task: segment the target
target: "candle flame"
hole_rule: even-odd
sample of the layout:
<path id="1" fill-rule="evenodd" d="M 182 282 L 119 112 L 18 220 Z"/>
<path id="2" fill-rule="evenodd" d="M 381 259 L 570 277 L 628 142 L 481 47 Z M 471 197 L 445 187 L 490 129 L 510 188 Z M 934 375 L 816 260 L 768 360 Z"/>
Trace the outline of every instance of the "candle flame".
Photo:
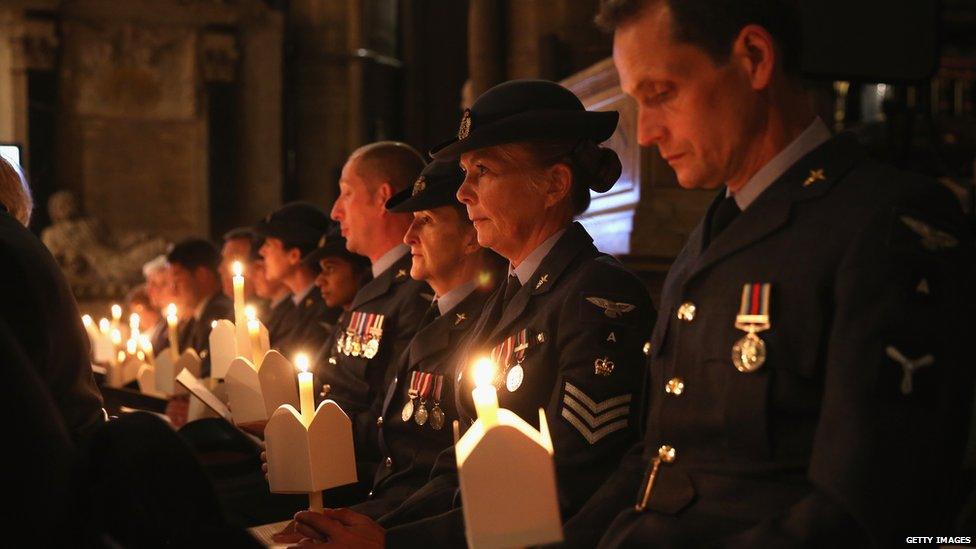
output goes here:
<path id="1" fill-rule="evenodd" d="M 216 328 L 217 324 L 217 320 L 213 320 L 211 323 L 211 329 L 212 329 Z"/>
<path id="2" fill-rule="evenodd" d="M 239 261 L 234 261 L 232 264 L 232 271 L 234 276 L 243 276 L 243 264 Z"/>
<path id="3" fill-rule="evenodd" d="M 117 346 L 121 344 L 122 340 L 121 332 L 117 329 L 112 329 L 110 336 L 112 342 Z"/>
<path id="4" fill-rule="evenodd" d="M 118 353 L 117 358 L 120 363 L 125 361 L 126 356 L 125 352 L 120 350 Z"/>
<path id="5" fill-rule="evenodd" d="M 87 314 L 86 314 L 82 316 L 82 320 L 85 327 L 88 328 L 92 326 L 93 324 L 93 320 L 91 316 Z"/>
<path id="6" fill-rule="evenodd" d="M 122 314 L 122 310 L 121 306 L 117 304 L 113 304 L 111 307 L 111 313 L 113 318 L 117 320 L 121 318 Z"/>
<path id="7" fill-rule="evenodd" d="M 108 332 L 110 328 L 110 324 L 108 319 L 103 317 L 99 320 L 98 327 L 99 325 L 99 330 L 103 333 L 108 333 Z"/>
<path id="8" fill-rule="evenodd" d="M 255 307 L 252 305 L 247 305 L 244 310 L 245 316 L 249 321 L 256 320 L 257 315 Z"/>
<path id="9" fill-rule="evenodd" d="M 139 326 L 140 320 L 140 315 L 137 313 L 132 313 L 129 318 L 130 326 Z"/>
<path id="10" fill-rule="evenodd" d="M 139 344 L 142 350 L 147 353 L 151 353 L 153 351 L 153 347 L 151 341 L 148 336 L 144 335 L 139 335 Z"/>
<path id="11" fill-rule="evenodd" d="M 309 366 L 309 359 L 307 353 L 297 353 L 294 362 L 297 369 L 303 373 L 308 372 Z"/>
<path id="12" fill-rule="evenodd" d="M 137 350 L 137 340 L 129 338 L 126 343 L 126 350 L 128 354 L 132 355 L 136 354 Z"/>
<path id="13" fill-rule="evenodd" d="M 496 367 L 493 361 L 487 357 L 482 357 L 477 359 L 472 370 L 476 388 L 491 385 L 496 372 Z"/>
<path id="14" fill-rule="evenodd" d="M 176 303 L 170 303 L 167 307 L 166 311 L 168 316 L 177 316 L 177 308 L 175 304 Z"/>

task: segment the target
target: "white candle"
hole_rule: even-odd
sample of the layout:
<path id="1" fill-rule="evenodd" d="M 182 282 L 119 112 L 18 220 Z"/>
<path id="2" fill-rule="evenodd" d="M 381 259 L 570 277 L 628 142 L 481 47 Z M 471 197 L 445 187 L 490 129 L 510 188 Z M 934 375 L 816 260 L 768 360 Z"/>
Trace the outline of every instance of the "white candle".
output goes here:
<path id="1" fill-rule="evenodd" d="M 240 261 L 235 261 L 232 265 L 233 278 L 232 276 L 234 300 L 235 326 L 243 327 L 246 323 L 244 285 L 243 266 Z"/>
<path id="2" fill-rule="evenodd" d="M 139 340 L 139 344 L 141 349 L 145 356 L 147 363 L 154 366 L 154 352 L 153 347 L 151 341 L 148 336 L 144 335 L 140 335 Z"/>
<path id="3" fill-rule="evenodd" d="M 167 308 L 167 317 L 169 342 L 171 355 L 174 365 L 179 358 L 178 324 L 177 309 L 175 303 L 170 303 Z"/>
<path id="4" fill-rule="evenodd" d="M 256 317 L 256 311 L 254 307 L 249 305 L 245 309 L 245 315 L 247 318 L 247 326 L 249 337 L 253 363 L 258 366 L 263 358 L 260 352 L 261 347 L 260 342 L 260 322 Z"/>
<path id="5" fill-rule="evenodd" d="M 102 334 L 107 336 L 110 330 L 110 321 L 106 318 L 102 317 L 98 324 L 99 330 Z"/>
<path id="6" fill-rule="evenodd" d="M 130 334 L 130 338 L 136 339 L 137 341 L 140 333 L 140 316 L 136 313 L 131 313 L 129 320 Z"/>
<path id="7" fill-rule="evenodd" d="M 122 314 L 122 310 L 121 306 L 117 304 L 113 304 L 111 307 L 112 324 L 112 328 L 116 328 L 119 326 Z"/>
<path id="8" fill-rule="evenodd" d="M 307 428 L 310 424 L 314 415 L 313 375 L 309 371 L 309 361 L 308 356 L 304 353 L 298 353 L 295 358 L 295 364 L 299 371 L 298 377 L 302 420 Z"/>
<path id="9" fill-rule="evenodd" d="M 486 428 L 497 422 L 498 406 L 497 391 L 492 383 L 496 370 L 496 365 L 487 357 L 480 357 L 473 366 L 473 375 L 475 383 L 475 388 L 472 392 L 474 403 L 478 418 Z"/>
<path id="10" fill-rule="evenodd" d="M 137 340 L 133 338 L 129 338 L 126 343 L 126 350 L 127 354 L 132 355 L 136 355 L 138 348 L 138 344 Z"/>
<path id="11" fill-rule="evenodd" d="M 82 320 L 86 330 L 90 331 L 94 328 L 93 327 L 94 322 L 91 316 L 87 314 L 86 314 L 82 316 Z"/>

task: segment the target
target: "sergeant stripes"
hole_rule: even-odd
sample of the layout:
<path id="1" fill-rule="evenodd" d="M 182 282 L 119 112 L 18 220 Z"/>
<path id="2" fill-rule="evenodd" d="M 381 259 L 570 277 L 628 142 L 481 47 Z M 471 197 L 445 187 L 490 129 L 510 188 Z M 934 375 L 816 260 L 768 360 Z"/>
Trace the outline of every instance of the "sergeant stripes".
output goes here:
<path id="1" fill-rule="evenodd" d="M 561 414 L 562 418 L 573 427 L 592 445 L 612 433 L 624 428 L 628 425 L 628 417 L 630 410 L 631 394 L 627 394 L 609 398 L 599 402 L 594 401 L 580 388 L 567 381 L 564 385 Z"/>

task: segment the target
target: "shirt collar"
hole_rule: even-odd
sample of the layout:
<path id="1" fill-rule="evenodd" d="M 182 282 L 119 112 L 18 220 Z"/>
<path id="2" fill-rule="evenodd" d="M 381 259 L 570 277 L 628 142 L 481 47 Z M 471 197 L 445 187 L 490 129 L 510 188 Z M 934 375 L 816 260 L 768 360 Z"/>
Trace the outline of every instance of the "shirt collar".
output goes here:
<path id="1" fill-rule="evenodd" d="M 793 165 L 815 148 L 829 140 L 831 136 L 829 129 L 821 118 L 817 117 L 802 133 L 765 165 L 741 188 L 734 195 L 735 202 L 741 210 L 745 210 L 748 206 Z M 732 194 L 728 190 L 726 196 Z"/>
<path id="2" fill-rule="evenodd" d="M 201 318 L 206 307 L 210 302 L 213 298 L 215 294 L 206 297 L 198 303 L 197 307 L 195 308 L 193 316 L 195 320 L 199 321 Z"/>
<path id="3" fill-rule="evenodd" d="M 563 229 L 552 235 L 534 250 L 522 261 L 518 267 L 513 268 L 510 263 L 509 270 L 509 275 L 515 274 L 519 280 L 520 284 L 525 285 L 538 268 L 542 261 L 548 254 L 562 235 L 567 231 Z"/>
<path id="4" fill-rule="evenodd" d="M 476 279 L 456 287 L 448 292 L 444 295 L 436 298 L 437 307 L 440 315 L 445 315 L 454 308 L 469 295 L 472 293 L 476 286 Z"/>
<path id="5" fill-rule="evenodd" d="M 292 295 L 292 300 L 295 305 L 299 305 L 311 292 L 315 286 L 314 282 L 302 290 Z"/>
<path id="6" fill-rule="evenodd" d="M 374 262 L 372 263 L 371 268 L 373 278 L 377 278 L 381 274 L 391 267 L 395 262 L 408 253 L 409 247 L 404 244 L 400 244 L 391 249 Z"/>

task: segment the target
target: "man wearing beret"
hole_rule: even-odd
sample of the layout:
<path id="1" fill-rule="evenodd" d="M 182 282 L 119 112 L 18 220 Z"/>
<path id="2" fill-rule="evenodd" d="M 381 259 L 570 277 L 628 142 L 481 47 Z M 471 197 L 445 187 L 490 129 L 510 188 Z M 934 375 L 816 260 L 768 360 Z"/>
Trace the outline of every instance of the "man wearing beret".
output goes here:
<path id="1" fill-rule="evenodd" d="M 938 183 L 870 160 L 852 135 L 833 136 L 815 113 L 797 78 L 799 18 L 788 1 L 605 0 L 598 20 L 614 30 L 614 57 L 623 89 L 638 102 L 638 141 L 645 146 L 656 145 L 684 188 L 717 189 L 713 204 L 673 264 L 663 287 L 661 312 L 650 343 L 650 407 L 642 443 L 626 456 L 616 473 L 565 528 L 567 542 L 582 547 L 892 547 L 911 536 L 949 532 L 973 386 L 971 341 L 973 332 L 972 241 L 957 202 Z"/>
<path id="2" fill-rule="evenodd" d="M 371 483 L 380 456 L 376 438 L 377 411 L 395 374 L 395 361 L 401 355 L 416 332 L 417 326 L 430 304 L 431 291 L 427 284 L 410 278 L 412 259 L 403 238 L 411 221 L 411 214 L 386 211 L 385 204 L 396 193 L 413 185 L 425 165 L 421 155 L 406 144 L 395 142 L 379 142 L 361 147 L 352 153 L 343 168 L 340 180 L 340 194 L 333 207 L 331 217 L 338 222 L 349 251 L 370 258 L 373 279 L 358 291 L 349 311 L 344 313 L 327 348 L 323 349 L 316 365 L 317 378 L 325 387 L 329 398 L 334 399 L 352 419 L 362 498 Z"/>
<path id="3" fill-rule="evenodd" d="M 281 320 L 279 334 L 270 344 L 291 360 L 298 352 L 313 353 L 329 339 L 339 314 L 339 308 L 328 308 L 314 284 L 316 266 L 302 260 L 315 250 L 321 234 L 327 231 L 330 224 L 328 217 L 320 208 L 306 202 L 294 202 L 285 205 L 270 214 L 255 226 L 255 231 L 265 238 L 259 252 L 264 261 L 265 275 L 269 281 L 282 283 L 289 289 L 293 306 Z"/>

